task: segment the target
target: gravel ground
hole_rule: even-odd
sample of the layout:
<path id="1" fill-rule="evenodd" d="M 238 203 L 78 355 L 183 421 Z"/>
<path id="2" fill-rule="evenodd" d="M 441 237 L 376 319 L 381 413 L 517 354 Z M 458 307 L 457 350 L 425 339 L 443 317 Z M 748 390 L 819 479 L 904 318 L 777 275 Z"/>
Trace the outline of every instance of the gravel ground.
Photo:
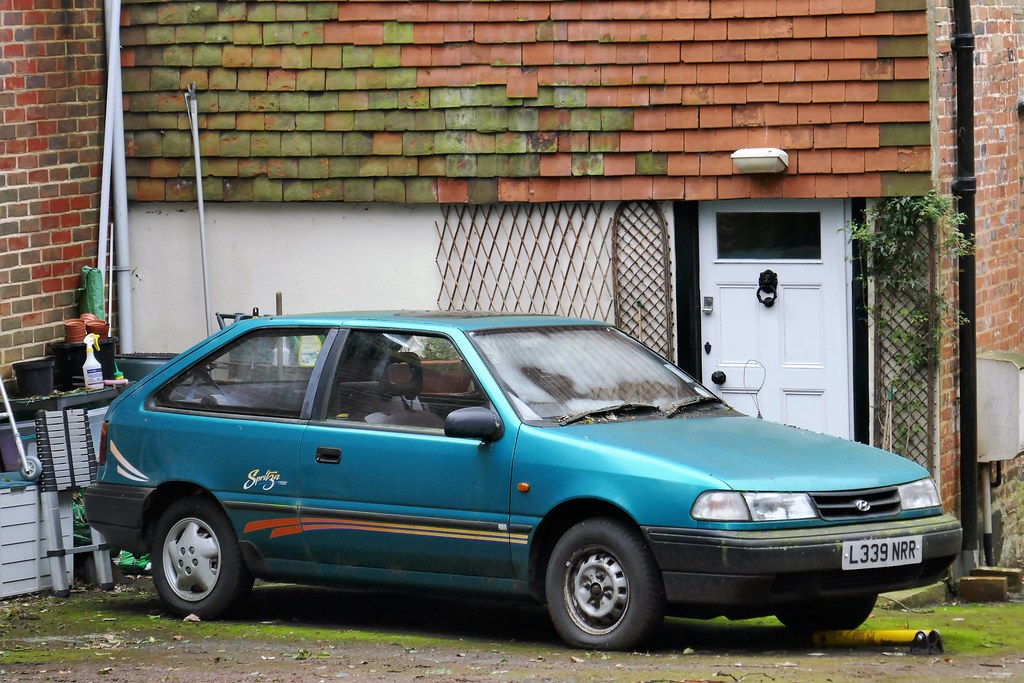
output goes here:
<path id="1" fill-rule="evenodd" d="M 650 683 L 675 681 L 758 682 L 878 680 L 891 681 L 1024 680 L 1024 604 L 942 605 L 907 612 L 883 597 L 867 627 L 937 630 L 943 634 L 944 653 L 912 654 L 906 645 L 821 649 L 787 631 L 771 619 L 744 622 L 669 620 L 648 652 L 608 653 L 574 650 L 561 644 L 541 607 L 268 584 L 258 585 L 245 610 L 233 620 L 217 622 L 181 621 L 163 613 L 147 577 L 121 585 L 112 593 L 81 589 L 64 601 L 44 595 L 0 601 L 0 680 L 150 683 L 154 681 L 468 681 L 621 681 Z"/>

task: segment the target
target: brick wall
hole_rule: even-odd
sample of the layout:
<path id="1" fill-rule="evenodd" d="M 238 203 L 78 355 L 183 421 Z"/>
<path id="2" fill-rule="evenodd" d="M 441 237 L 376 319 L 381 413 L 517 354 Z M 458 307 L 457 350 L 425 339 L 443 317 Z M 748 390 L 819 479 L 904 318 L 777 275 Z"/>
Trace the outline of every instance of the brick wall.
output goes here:
<path id="1" fill-rule="evenodd" d="M 934 27 L 935 111 L 938 121 L 935 144 L 932 151 L 934 166 L 940 169 L 940 191 L 949 194 L 956 161 L 955 113 L 955 57 L 952 52 L 951 43 L 953 34 L 952 0 L 942 0 L 936 4 L 933 15 Z M 943 502 L 959 516 L 959 395 L 956 334 L 952 333 L 941 345 L 938 384 L 938 474 Z M 955 305 L 957 301 L 955 263 L 947 262 L 940 263 L 940 285 L 948 301 Z"/>
<path id="2" fill-rule="evenodd" d="M 978 54 L 976 61 L 976 127 L 978 192 L 977 197 L 977 317 L 979 350 L 1024 351 L 1024 302 L 1021 297 L 1021 280 L 1024 276 L 1024 241 L 1021 230 L 1021 119 L 1017 105 L 1024 100 L 1024 14 L 1024 7 L 1015 0 L 990 0 L 973 4 Z"/>
<path id="3" fill-rule="evenodd" d="M 77 316 L 75 291 L 82 265 L 95 264 L 103 83 L 102 3 L 97 0 L 0 0 L 0 367 L 5 378 L 11 376 L 10 362 L 44 356 L 47 343 L 64 336 L 61 322 L 68 314 Z"/>
<path id="4" fill-rule="evenodd" d="M 756 197 L 867 197 L 923 193 L 931 187 L 927 0 L 536 0 L 524 2 L 416 1 L 281 2 L 231 3 L 127 0 L 123 33 L 130 194 L 141 202 L 194 200 L 194 174 L 182 96 L 191 81 L 198 84 L 205 198 L 212 201 L 382 201 L 403 203 L 651 199 L 699 200 Z M 776 146 L 790 152 L 790 171 L 769 181 L 735 174 L 729 155 L 738 148 Z"/>
<path id="5" fill-rule="evenodd" d="M 1021 230 L 1022 128 L 1018 107 L 1024 96 L 1024 9 L 1016 0 L 986 0 L 972 3 L 978 54 L 976 61 L 976 128 L 978 193 L 977 198 L 977 345 L 979 351 L 1000 350 L 1024 352 L 1024 300 L 1021 283 L 1024 273 L 1024 237 Z M 994 514 L 997 528 L 1001 532 L 1003 557 L 996 561 L 1011 566 L 1019 566 L 1024 560 L 1024 522 L 1019 505 L 1024 496 L 1024 467 L 1018 457 L 1004 469 L 1004 485 L 994 491 Z"/>
<path id="6" fill-rule="evenodd" d="M 1017 108 L 1024 92 L 1024 53 L 1024 17 L 1020 3 L 1013 0 L 972 0 L 973 31 L 976 35 L 975 79 L 976 207 L 976 309 L 977 347 L 979 351 L 999 350 L 1024 352 L 1024 301 L 1020 282 L 1024 274 L 1024 241 L 1021 230 L 1021 120 Z M 949 0 L 936 6 L 936 46 L 939 134 L 935 153 L 945 192 L 949 192 L 955 169 L 955 62 L 949 37 L 953 35 Z M 940 454 L 944 499 L 955 500 L 959 487 L 958 374 L 956 340 L 951 338 L 943 348 L 944 361 L 940 385 Z M 1001 520 L 1005 564 L 1016 564 L 1024 560 L 1024 523 L 1018 510 L 1024 473 L 1019 458 L 1004 471 L 1005 486 L 995 492 L 995 513 Z M 945 263 L 942 271 L 951 301 L 956 301 L 955 264 Z"/>

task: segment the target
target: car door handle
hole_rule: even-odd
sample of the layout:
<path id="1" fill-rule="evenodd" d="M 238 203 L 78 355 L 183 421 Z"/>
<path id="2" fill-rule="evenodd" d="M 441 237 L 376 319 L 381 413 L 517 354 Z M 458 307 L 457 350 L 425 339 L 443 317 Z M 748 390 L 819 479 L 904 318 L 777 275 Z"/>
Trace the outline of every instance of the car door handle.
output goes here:
<path id="1" fill-rule="evenodd" d="M 316 454 L 315 456 L 316 462 L 326 464 L 339 464 L 341 460 L 341 450 L 337 448 L 320 447 L 316 450 Z"/>

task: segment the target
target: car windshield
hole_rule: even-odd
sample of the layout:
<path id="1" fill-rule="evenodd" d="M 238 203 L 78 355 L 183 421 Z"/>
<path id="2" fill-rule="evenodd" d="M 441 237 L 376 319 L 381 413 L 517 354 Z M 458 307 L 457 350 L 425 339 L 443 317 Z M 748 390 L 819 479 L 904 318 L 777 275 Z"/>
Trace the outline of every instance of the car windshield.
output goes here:
<path id="1" fill-rule="evenodd" d="M 600 326 L 559 326 L 554 327 L 483 331 L 472 334 L 475 343 L 490 365 L 523 419 L 556 421 L 566 424 L 585 418 L 627 413 L 632 416 L 641 416 L 647 413 L 657 416 L 670 415 L 682 405 L 695 405 L 706 399 L 718 401 L 711 393 L 675 366 L 615 328 Z"/>

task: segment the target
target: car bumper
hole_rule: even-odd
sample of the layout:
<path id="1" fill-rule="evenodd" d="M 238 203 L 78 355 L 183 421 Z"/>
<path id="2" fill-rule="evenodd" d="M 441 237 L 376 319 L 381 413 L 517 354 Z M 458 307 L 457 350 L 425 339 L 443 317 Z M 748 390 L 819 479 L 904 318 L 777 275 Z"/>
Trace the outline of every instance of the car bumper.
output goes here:
<path id="1" fill-rule="evenodd" d="M 644 529 L 651 548 L 663 572 L 667 599 L 671 604 L 731 606 L 750 608 L 884 592 L 926 585 L 939 579 L 960 551 L 962 531 L 959 522 L 950 515 L 922 519 L 793 530 L 730 531 L 648 527 Z M 919 535 L 923 538 L 923 561 L 912 565 L 854 570 L 842 570 L 843 542 L 865 539 L 883 539 Z"/>
<path id="2" fill-rule="evenodd" d="M 102 533 L 110 546 L 137 554 L 149 551 L 148 545 L 143 536 L 143 527 L 144 511 L 152 488 L 121 485 L 109 485 L 100 483 L 89 487 L 84 494 L 85 513 L 90 525 Z"/>

